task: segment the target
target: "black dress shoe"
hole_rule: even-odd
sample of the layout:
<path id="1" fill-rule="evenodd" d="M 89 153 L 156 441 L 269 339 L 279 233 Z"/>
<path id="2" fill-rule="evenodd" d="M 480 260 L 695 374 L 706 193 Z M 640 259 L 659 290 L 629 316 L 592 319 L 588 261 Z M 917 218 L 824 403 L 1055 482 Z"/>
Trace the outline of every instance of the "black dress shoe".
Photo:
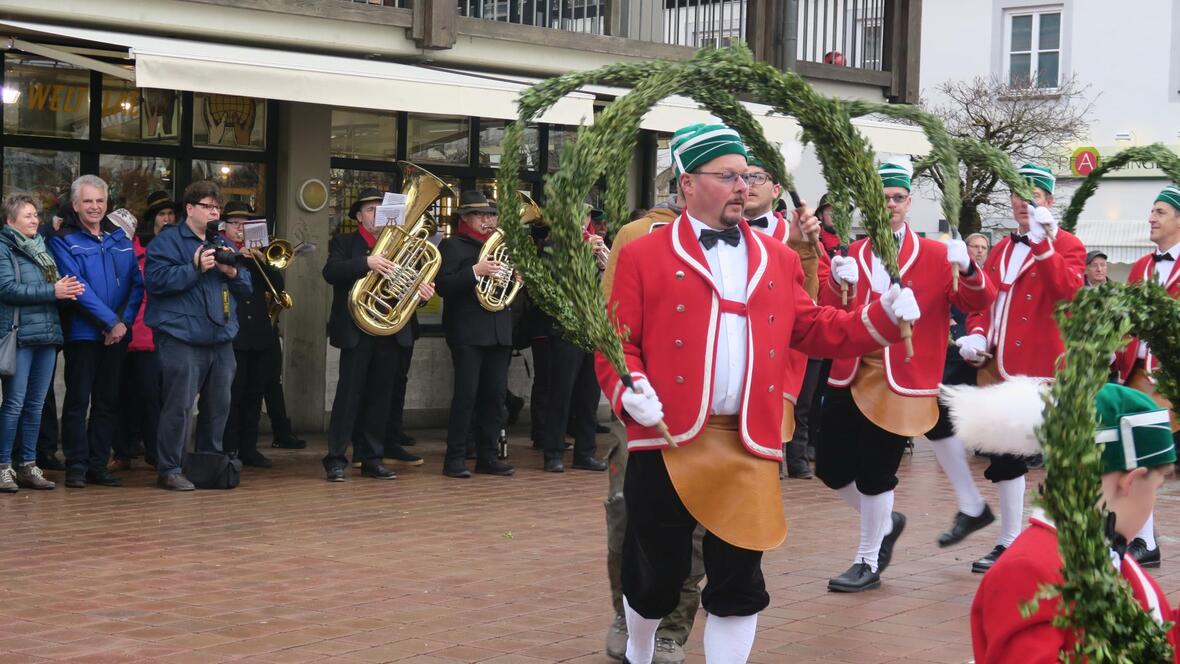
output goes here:
<path id="1" fill-rule="evenodd" d="M 904 515 L 898 512 L 891 512 L 892 529 L 889 534 L 884 537 L 881 544 L 878 555 L 878 575 L 884 572 L 891 562 L 894 546 L 906 526 L 906 519 Z"/>
<path id="2" fill-rule="evenodd" d="M 550 458 L 546 458 L 544 462 L 544 472 L 562 473 L 565 469 L 562 457 L 552 457 Z"/>
<path id="3" fill-rule="evenodd" d="M 488 474 L 500 476 L 511 476 L 515 472 L 514 468 L 510 465 L 494 459 L 486 462 L 477 463 L 475 467 L 475 473 L 480 474 Z"/>
<path id="4" fill-rule="evenodd" d="M 958 543 L 974 532 L 994 523 L 995 517 L 989 506 L 985 504 L 983 512 L 977 516 L 970 516 L 960 511 L 956 513 L 952 526 L 949 530 L 939 535 L 937 542 L 940 547 L 947 547 Z"/>
<path id="5" fill-rule="evenodd" d="M 326 475 L 326 480 L 330 482 L 341 482 L 345 481 L 345 464 L 341 463 L 334 463 L 325 467 Z"/>
<path id="6" fill-rule="evenodd" d="M 256 451 L 249 454 L 244 454 L 239 457 L 243 465 L 258 468 L 273 468 L 273 462 L 262 454 Z"/>
<path id="7" fill-rule="evenodd" d="M 828 590 L 834 592 L 853 593 L 875 588 L 880 586 L 880 575 L 872 570 L 868 563 L 860 562 L 852 565 L 846 572 L 835 578 L 829 579 Z"/>
<path id="8" fill-rule="evenodd" d="M 572 468 L 580 470 L 597 471 L 604 471 L 609 467 L 606 461 L 592 457 L 586 458 L 575 458 L 572 464 Z"/>
<path id="9" fill-rule="evenodd" d="M 1001 545 L 996 545 L 990 553 L 972 563 L 972 572 L 981 574 L 987 572 L 996 562 L 1002 555 L 1006 551 L 1006 547 Z"/>
<path id="10" fill-rule="evenodd" d="M 122 480 L 117 476 L 104 469 L 96 471 L 87 471 L 85 478 L 87 484 L 97 484 L 102 486 L 115 487 L 122 486 Z"/>
<path id="11" fill-rule="evenodd" d="M 86 483 L 85 474 L 81 473 L 66 473 L 65 486 L 69 488 L 86 488 Z"/>
<path id="12" fill-rule="evenodd" d="M 1126 554 L 1133 558 L 1142 568 L 1158 568 L 1161 564 L 1161 559 L 1160 548 L 1157 541 L 1157 547 L 1153 549 L 1148 549 L 1145 541 L 1141 538 L 1134 538 L 1126 550 Z"/>
<path id="13" fill-rule="evenodd" d="M 392 445 L 385 448 L 383 456 L 387 460 L 407 466 L 419 466 L 423 464 L 422 458 L 407 451 L 400 445 Z"/>
<path id="14" fill-rule="evenodd" d="M 362 463 L 361 470 L 361 475 L 365 477 L 371 477 L 376 479 L 391 480 L 396 478 L 396 473 L 379 461 L 368 461 Z"/>
<path id="15" fill-rule="evenodd" d="M 306 441 L 303 440 L 292 434 L 290 436 L 282 438 L 276 438 L 271 445 L 272 448 L 287 449 L 305 449 L 307 445 Z"/>
<path id="16" fill-rule="evenodd" d="M 62 471 L 66 469 L 65 464 L 55 456 L 50 456 L 42 457 L 38 456 L 36 460 L 36 465 L 43 470 L 47 470 Z"/>
<path id="17" fill-rule="evenodd" d="M 472 474 L 464 464 L 460 463 L 458 464 L 452 464 L 444 465 L 443 474 L 448 477 L 457 478 L 469 478 Z"/>
<path id="18" fill-rule="evenodd" d="M 787 462 L 787 477 L 795 479 L 805 479 L 809 480 L 815 477 L 809 464 L 804 461 L 800 460 L 797 462 Z"/>

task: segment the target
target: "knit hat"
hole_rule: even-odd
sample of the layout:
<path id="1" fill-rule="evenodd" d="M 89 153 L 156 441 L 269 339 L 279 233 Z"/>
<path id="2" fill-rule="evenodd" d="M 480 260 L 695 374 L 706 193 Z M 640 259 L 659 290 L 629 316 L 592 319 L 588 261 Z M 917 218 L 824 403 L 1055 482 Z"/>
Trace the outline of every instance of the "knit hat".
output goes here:
<path id="1" fill-rule="evenodd" d="M 1154 202 L 1163 202 L 1169 204 L 1180 213 L 1180 188 L 1175 184 L 1171 184 L 1164 188 L 1157 197 Z"/>
<path id="2" fill-rule="evenodd" d="M 878 168 L 878 172 L 884 187 L 900 187 L 910 191 L 911 187 L 912 170 L 908 165 L 891 162 L 882 162 Z"/>
<path id="3" fill-rule="evenodd" d="M 717 124 L 713 125 L 697 125 L 683 128 L 674 135 L 671 147 L 673 159 L 677 168 L 676 174 L 684 172 L 689 173 L 718 157 L 728 154 L 737 154 L 747 159 L 747 152 L 739 134 L 734 130 L 724 125 Z"/>
<path id="4" fill-rule="evenodd" d="M 127 238 L 131 239 L 134 235 L 138 222 L 136 218 L 130 211 L 125 208 L 119 208 L 106 215 L 106 218 L 117 227 L 123 230 Z"/>
<path id="5" fill-rule="evenodd" d="M 1039 188 L 1051 195 L 1054 193 L 1054 187 L 1056 179 L 1051 170 L 1047 167 L 1031 163 L 1027 163 L 1019 168 L 1018 173 L 1027 180 L 1034 186 Z"/>
<path id="6" fill-rule="evenodd" d="M 1177 460 L 1177 456 L 1171 430 L 1168 410 L 1162 408 L 1148 395 L 1140 391 L 1117 384 L 1107 383 L 1100 390 L 1096 399 L 1098 422 L 1096 441 L 1101 447 L 1103 472 L 1127 471 L 1139 467 L 1149 468 L 1173 463 Z"/>

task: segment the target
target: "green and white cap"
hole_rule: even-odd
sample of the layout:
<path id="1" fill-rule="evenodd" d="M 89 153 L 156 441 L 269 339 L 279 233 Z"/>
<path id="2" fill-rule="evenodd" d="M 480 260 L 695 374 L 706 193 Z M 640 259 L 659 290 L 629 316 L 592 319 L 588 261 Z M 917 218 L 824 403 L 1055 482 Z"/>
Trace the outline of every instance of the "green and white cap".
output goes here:
<path id="1" fill-rule="evenodd" d="M 1026 179 L 1032 185 L 1041 189 L 1052 196 L 1056 179 L 1051 170 L 1047 167 L 1031 163 L 1026 163 L 1018 169 L 1018 173 Z"/>
<path id="2" fill-rule="evenodd" d="M 670 146 L 674 163 L 674 172 L 678 177 L 680 173 L 690 173 L 701 166 L 718 157 L 728 154 L 735 154 L 747 157 L 747 151 L 738 132 L 722 124 L 705 125 L 697 124 L 683 128 L 675 133 Z"/>
<path id="3" fill-rule="evenodd" d="M 878 168 L 878 173 L 882 181 L 883 187 L 900 187 L 909 191 L 911 190 L 912 168 L 909 164 L 897 161 L 885 161 L 880 164 Z"/>
<path id="4" fill-rule="evenodd" d="M 1171 184 L 1164 188 L 1157 197 L 1154 202 L 1163 202 L 1168 204 L 1178 211 L 1180 211 L 1180 188 L 1175 184 Z"/>
<path id="5" fill-rule="evenodd" d="M 1125 471 L 1140 467 L 1153 467 L 1174 463 L 1177 459 L 1168 411 L 1162 408 L 1146 393 L 1117 384 L 1107 383 L 1100 390 L 1096 399 L 1098 426 L 1095 439 L 1102 449 L 1102 460 L 1103 472 Z"/>

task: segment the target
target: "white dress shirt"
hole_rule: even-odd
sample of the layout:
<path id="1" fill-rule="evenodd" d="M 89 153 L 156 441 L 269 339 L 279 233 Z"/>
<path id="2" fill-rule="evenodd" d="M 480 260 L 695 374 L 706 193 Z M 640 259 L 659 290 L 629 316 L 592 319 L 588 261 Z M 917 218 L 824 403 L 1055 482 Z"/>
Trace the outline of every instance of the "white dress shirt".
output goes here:
<path id="1" fill-rule="evenodd" d="M 1180 256 L 1180 244 L 1171 247 L 1167 252 L 1161 252 L 1168 254 L 1171 260 L 1162 260 L 1154 263 L 1154 275 L 1158 284 L 1164 286 L 1170 276 L 1175 265 L 1177 256 Z M 1138 357 L 1142 359 L 1146 357 L 1149 350 L 1147 343 L 1142 340 L 1138 347 Z"/>
<path id="2" fill-rule="evenodd" d="M 716 346 L 711 415 L 730 415 L 739 413 L 742 398 L 746 372 L 747 320 L 745 316 L 722 312 Z M 748 252 L 744 236 L 736 247 L 719 240 L 710 250 L 700 245 L 713 278 L 722 299 L 746 303 Z M 699 238 L 700 231 L 711 228 L 687 214 L 695 238 Z"/>
<path id="3" fill-rule="evenodd" d="M 1009 285 L 1013 284 L 1019 274 L 1020 270 L 1031 250 L 1030 246 L 1022 242 L 1011 242 L 1012 249 L 1008 261 L 1002 268 L 1001 283 Z M 989 332 L 989 346 L 998 346 L 999 324 L 1008 294 L 1007 290 L 997 290 L 996 299 L 992 307 L 991 318 L 991 324 Z"/>
<path id="4" fill-rule="evenodd" d="M 880 294 L 888 290 L 891 284 L 891 278 L 877 254 L 874 251 L 871 255 L 871 264 L 872 272 L 870 276 L 870 287 L 873 292 Z M 894 233 L 895 240 L 897 243 L 899 253 L 907 230 L 904 228 Z"/>
<path id="5" fill-rule="evenodd" d="M 755 219 L 761 219 L 763 218 L 767 220 L 767 225 L 765 229 L 751 225 L 752 229 L 759 232 L 763 232 L 769 235 L 772 235 L 776 232 L 779 220 L 773 209 L 762 216 Z"/>

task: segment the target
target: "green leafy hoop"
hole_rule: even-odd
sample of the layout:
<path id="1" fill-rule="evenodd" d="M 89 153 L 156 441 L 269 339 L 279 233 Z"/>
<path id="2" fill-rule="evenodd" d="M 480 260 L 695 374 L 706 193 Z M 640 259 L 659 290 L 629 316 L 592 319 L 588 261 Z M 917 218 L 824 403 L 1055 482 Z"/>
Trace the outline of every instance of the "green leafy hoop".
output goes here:
<path id="1" fill-rule="evenodd" d="M 1154 162 L 1172 181 L 1180 184 L 1180 156 L 1160 143 L 1145 146 L 1128 148 L 1101 162 L 1083 181 L 1073 195 L 1061 222 L 1061 227 L 1072 233 L 1075 229 L 1080 215 L 1087 201 L 1096 191 L 1100 180 L 1108 173 L 1134 161 Z"/>

